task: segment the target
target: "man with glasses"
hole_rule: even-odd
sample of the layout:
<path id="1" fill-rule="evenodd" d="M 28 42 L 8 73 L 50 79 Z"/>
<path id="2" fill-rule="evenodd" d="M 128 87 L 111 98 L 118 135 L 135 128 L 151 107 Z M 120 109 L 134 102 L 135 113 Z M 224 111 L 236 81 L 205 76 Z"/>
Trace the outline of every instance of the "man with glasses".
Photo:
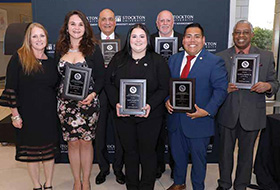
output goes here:
<path id="1" fill-rule="evenodd" d="M 279 84 L 276 78 L 275 68 L 275 64 L 272 52 L 262 50 L 251 45 L 251 41 L 254 35 L 251 23 L 245 20 L 239 20 L 234 27 L 233 36 L 234 46 L 217 54 L 225 60 L 227 70 L 230 76 L 232 65 L 234 61 L 233 58 L 235 54 L 260 54 L 259 76 L 259 80 L 250 90 L 242 89 L 238 89 L 235 84 L 229 83 L 228 86 L 228 96 L 219 111 L 217 120 L 219 125 L 220 135 L 220 146 L 219 167 L 220 177 L 217 190 L 226 190 L 231 188 L 232 184 L 233 157 L 236 141 L 238 138 L 238 158 L 235 179 L 233 184 L 234 190 L 246 190 L 246 187 L 250 184 L 252 171 L 254 145 L 258 134 L 261 129 L 265 128 L 266 124 L 266 111 L 265 96 L 270 97 L 274 95 L 278 90 Z"/>

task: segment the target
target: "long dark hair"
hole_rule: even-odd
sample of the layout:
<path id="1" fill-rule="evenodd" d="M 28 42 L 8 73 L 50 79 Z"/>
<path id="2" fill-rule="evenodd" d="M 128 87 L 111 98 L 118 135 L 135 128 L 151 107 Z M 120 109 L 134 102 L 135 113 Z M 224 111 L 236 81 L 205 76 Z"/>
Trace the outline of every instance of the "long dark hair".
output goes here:
<path id="1" fill-rule="evenodd" d="M 94 48 L 95 46 L 98 42 L 95 37 L 92 29 L 85 15 L 81 11 L 75 10 L 71 10 L 73 11 L 68 12 L 66 16 L 65 17 L 64 22 L 61 28 L 59 33 L 59 37 L 58 41 L 56 45 L 56 51 L 62 56 L 66 54 L 71 47 L 70 36 L 69 37 L 68 27 L 68 23 L 71 16 L 76 15 L 81 19 L 85 27 L 85 32 L 80 42 L 79 50 L 83 53 L 84 56 L 90 55 L 94 52 Z"/>
<path id="2" fill-rule="evenodd" d="M 153 50 L 153 49 L 150 43 L 150 37 L 149 32 L 146 26 L 140 23 L 138 23 L 134 25 L 129 29 L 127 36 L 125 45 L 123 49 L 121 50 L 125 53 L 129 53 L 127 54 L 132 55 L 132 52 L 130 44 L 130 40 L 131 34 L 133 30 L 133 29 L 137 28 L 141 28 L 145 32 L 147 39 L 147 46 L 146 51 L 148 51 L 152 52 Z"/>

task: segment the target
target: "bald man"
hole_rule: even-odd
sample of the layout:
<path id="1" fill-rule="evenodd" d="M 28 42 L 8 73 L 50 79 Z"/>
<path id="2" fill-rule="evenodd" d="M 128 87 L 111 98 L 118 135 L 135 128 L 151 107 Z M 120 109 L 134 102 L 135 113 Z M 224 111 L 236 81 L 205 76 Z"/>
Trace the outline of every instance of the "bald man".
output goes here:
<path id="1" fill-rule="evenodd" d="M 163 10 L 158 14 L 156 22 L 158 32 L 152 34 L 150 38 L 151 42 L 152 48 L 155 49 L 155 38 L 158 37 L 177 37 L 178 39 L 178 52 L 183 50 L 182 42 L 183 38 L 183 35 L 173 30 L 174 24 L 174 19 L 173 15 L 170 11 L 166 10 Z M 158 164 L 157 173 L 155 177 L 160 178 L 162 174 L 165 170 L 165 163 L 164 159 L 165 145 L 167 137 L 166 122 L 166 118 L 165 116 L 163 123 L 162 129 L 161 130 L 157 148 Z M 173 178 L 173 168 L 174 162 L 170 153 L 170 162 L 169 162 L 171 170 L 171 176 L 169 177 Z"/>
<path id="2" fill-rule="evenodd" d="M 116 181 L 120 184 L 125 184 L 125 177 L 122 171 L 123 165 L 123 152 L 117 133 L 116 135 L 115 127 L 113 124 L 112 114 L 111 109 L 108 104 L 108 99 L 106 94 L 103 89 L 99 97 L 100 99 L 101 107 L 100 114 L 98 122 L 98 126 L 96 130 L 96 138 L 95 142 L 96 142 L 95 146 L 97 159 L 99 165 L 100 171 L 95 180 L 96 184 L 103 184 L 106 180 L 106 176 L 109 175 L 110 167 L 108 156 L 106 143 L 107 135 L 107 130 L 108 126 L 107 122 L 111 123 L 115 139 L 115 152 L 113 166 L 114 173 L 116 177 Z M 115 16 L 114 12 L 110 9 L 103 9 L 99 15 L 98 25 L 101 33 L 96 35 L 96 38 L 100 40 L 120 39 L 119 35 L 114 32 L 116 24 Z"/>
<path id="3" fill-rule="evenodd" d="M 156 23 L 158 31 L 158 32 L 155 33 L 151 35 L 151 44 L 154 49 L 155 49 L 155 38 L 158 37 L 177 37 L 178 39 L 178 52 L 181 51 L 183 51 L 182 41 L 183 39 L 183 35 L 173 30 L 174 24 L 174 19 L 173 15 L 170 11 L 166 10 L 164 10 L 160 12 L 157 17 Z"/>

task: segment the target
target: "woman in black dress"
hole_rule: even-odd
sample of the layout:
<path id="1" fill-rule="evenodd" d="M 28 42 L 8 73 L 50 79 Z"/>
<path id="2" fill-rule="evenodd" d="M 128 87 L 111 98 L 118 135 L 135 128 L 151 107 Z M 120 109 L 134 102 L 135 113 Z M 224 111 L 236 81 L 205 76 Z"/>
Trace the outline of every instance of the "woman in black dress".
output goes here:
<path id="1" fill-rule="evenodd" d="M 93 150 L 92 141 L 95 137 L 95 130 L 99 114 L 100 103 L 99 105 L 98 95 L 104 84 L 105 71 L 102 54 L 95 38 L 91 27 L 86 17 L 82 12 L 74 10 L 68 13 L 65 18 L 64 23 L 60 31 L 59 39 L 56 46 L 58 65 L 58 69 L 62 77 L 58 95 L 58 113 L 62 126 L 63 136 L 64 140 L 68 142 L 68 154 L 74 180 L 74 189 L 79 190 L 81 189 L 86 190 L 90 189 L 89 177 L 90 177 L 93 159 Z M 65 69 L 70 65 L 74 65 L 80 67 L 87 67 L 92 69 L 92 75 L 90 79 L 89 91 L 85 99 L 81 101 L 74 100 L 63 97 L 63 88 L 65 77 Z"/>
<path id="2" fill-rule="evenodd" d="M 168 90 L 170 74 L 168 66 L 162 57 L 154 52 L 153 51 L 150 45 L 149 34 L 145 25 L 137 24 L 132 26 L 127 35 L 127 41 L 124 49 L 113 57 L 106 72 L 106 84 L 105 88 L 109 98 L 110 103 L 116 110 L 115 118 L 117 130 L 124 150 L 124 158 L 127 190 L 153 190 L 156 177 L 157 158 L 156 153 L 156 146 L 161 126 L 163 114 L 165 113 L 164 100 L 168 94 Z M 123 79 L 146 79 L 147 83 L 146 98 L 147 105 L 141 108 L 147 112 L 142 115 L 125 115 L 118 112 L 121 106 L 119 102 L 120 80 Z M 141 176 L 139 181 L 139 163 L 141 166 Z"/>
<path id="3" fill-rule="evenodd" d="M 33 182 L 34 190 L 41 190 L 42 186 L 40 183 L 40 169 L 39 162 L 42 161 L 44 169 L 45 177 L 44 189 L 52 189 L 52 183 L 54 164 L 54 159 L 57 148 L 58 134 L 57 136 L 59 122 L 56 109 L 57 105 L 56 96 L 56 88 L 58 80 L 58 74 L 54 60 L 46 55 L 44 51 L 47 44 L 47 32 L 41 24 L 37 23 L 32 23 L 27 29 L 22 47 L 12 57 L 7 68 L 6 81 L 6 85 L 0 100 L 0 105 L 10 107 L 12 114 L 12 123 L 16 130 L 16 160 L 27 163 L 29 174 Z"/>

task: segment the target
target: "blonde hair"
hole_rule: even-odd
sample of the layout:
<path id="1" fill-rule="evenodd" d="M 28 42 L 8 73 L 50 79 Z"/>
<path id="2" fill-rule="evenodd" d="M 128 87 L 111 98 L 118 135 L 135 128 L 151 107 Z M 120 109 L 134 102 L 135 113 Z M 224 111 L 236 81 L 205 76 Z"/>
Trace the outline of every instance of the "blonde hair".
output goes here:
<path id="1" fill-rule="evenodd" d="M 31 32 L 33 28 L 37 27 L 43 30 L 48 40 L 48 34 L 46 30 L 41 24 L 37 23 L 33 23 L 29 25 L 25 33 L 24 42 L 23 40 L 23 45 L 19 48 L 17 52 L 19 56 L 20 61 L 22 65 L 24 73 L 29 75 L 30 74 L 33 72 L 37 72 L 42 71 L 42 67 L 39 60 L 35 57 L 34 53 L 31 47 Z"/>

